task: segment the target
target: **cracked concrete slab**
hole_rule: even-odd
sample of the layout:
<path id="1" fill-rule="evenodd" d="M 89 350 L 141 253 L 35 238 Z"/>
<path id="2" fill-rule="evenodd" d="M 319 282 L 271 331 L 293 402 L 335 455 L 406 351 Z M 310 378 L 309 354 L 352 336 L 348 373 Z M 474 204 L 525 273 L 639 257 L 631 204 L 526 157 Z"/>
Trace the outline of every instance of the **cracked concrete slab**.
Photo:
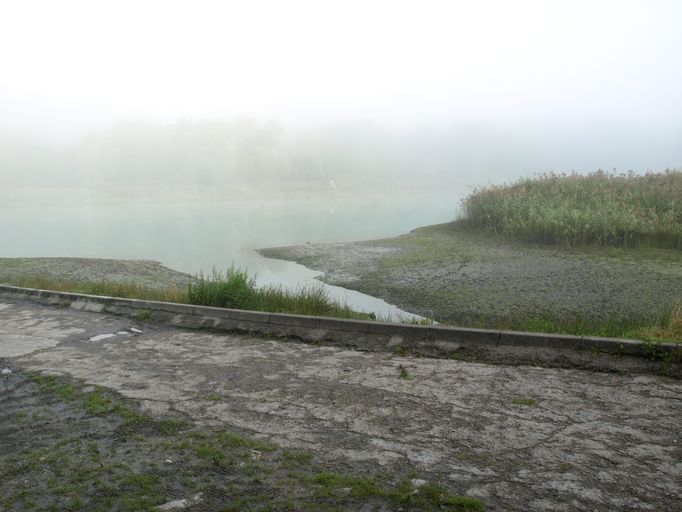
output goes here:
<path id="1" fill-rule="evenodd" d="M 180 413 L 202 424 L 236 426 L 282 445 L 313 450 L 318 460 L 359 470 L 410 468 L 443 477 L 454 492 L 484 498 L 490 510 L 682 510 L 682 381 L 660 376 L 599 373 L 575 370 L 484 365 L 451 360 L 399 357 L 385 353 L 366 353 L 242 335 L 222 335 L 137 324 L 129 319 L 96 313 L 55 308 L 14 300 L 0 304 L 0 356 L 22 368 L 71 376 L 139 400 L 152 414 Z M 103 334 L 114 334 L 94 342 L 88 340 Z"/>

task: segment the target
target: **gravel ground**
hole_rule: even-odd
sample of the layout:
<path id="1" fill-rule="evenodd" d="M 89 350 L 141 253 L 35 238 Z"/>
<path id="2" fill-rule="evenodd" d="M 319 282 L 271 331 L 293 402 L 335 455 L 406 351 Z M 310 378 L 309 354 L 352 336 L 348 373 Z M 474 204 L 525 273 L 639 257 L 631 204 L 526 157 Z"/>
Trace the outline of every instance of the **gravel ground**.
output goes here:
<path id="1" fill-rule="evenodd" d="M 659 313 L 682 303 L 682 253 L 673 250 L 607 249 L 562 249 L 497 240 L 494 236 L 473 232 L 449 223 L 417 229 L 406 235 L 391 239 L 348 243 L 316 244 L 260 250 L 264 256 L 294 261 L 323 272 L 322 281 L 379 297 L 407 311 L 453 324 L 480 325 L 509 322 L 513 326 L 516 319 L 529 317 L 578 318 L 592 319 L 645 317 L 655 319 Z"/>

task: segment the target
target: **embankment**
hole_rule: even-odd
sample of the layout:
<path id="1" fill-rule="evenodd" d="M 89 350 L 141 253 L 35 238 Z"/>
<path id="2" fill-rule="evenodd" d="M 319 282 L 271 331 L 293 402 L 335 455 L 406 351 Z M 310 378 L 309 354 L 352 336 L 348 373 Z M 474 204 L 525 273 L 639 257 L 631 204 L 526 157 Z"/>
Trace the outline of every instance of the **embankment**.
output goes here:
<path id="1" fill-rule="evenodd" d="M 0 285 L 0 296 L 15 300 L 28 300 L 49 305 L 99 313 L 103 312 L 134 318 L 139 321 L 193 329 L 203 329 L 220 332 L 238 332 L 297 339 L 312 343 L 346 347 L 362 351 L 382 351 L 514 365 L 537 365 L 553 367 L 575 367 L 603 371 L 650 373 L 662 372 L 674 376 L 682 376 L 681 349 L 677 344 L 658 343 L 654 344 L 630 340 L 506 331 L 398 324 L 248 311 L 131 299 L 125 299 L 31 289 Z"/>

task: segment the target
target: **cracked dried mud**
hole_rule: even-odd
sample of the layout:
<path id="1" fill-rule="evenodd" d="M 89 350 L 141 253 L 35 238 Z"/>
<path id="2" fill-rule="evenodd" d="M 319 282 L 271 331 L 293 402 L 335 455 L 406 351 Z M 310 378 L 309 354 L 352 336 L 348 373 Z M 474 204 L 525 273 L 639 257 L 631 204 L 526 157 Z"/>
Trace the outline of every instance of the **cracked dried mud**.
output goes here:
<path id="1" fill-rule="evenodd" d="M 525 329 L 518 323 L 529 318 L 583 319 L 587 322 L 636 318 L 655 320 L 660 312 L 682 304 L 682 259 L 679 251 L 659 249 L 577 248 L 571 249 L 525 244 L 464 228 L 455 222 L 419 228 L 405 235 L 389 239 L 327 244 L 317 243 L 259 250 L 263 256 L 293 261 L 325 273 L 320 278 L 325 282 L 378 297 L 407 311 L 455 325 Z"/>

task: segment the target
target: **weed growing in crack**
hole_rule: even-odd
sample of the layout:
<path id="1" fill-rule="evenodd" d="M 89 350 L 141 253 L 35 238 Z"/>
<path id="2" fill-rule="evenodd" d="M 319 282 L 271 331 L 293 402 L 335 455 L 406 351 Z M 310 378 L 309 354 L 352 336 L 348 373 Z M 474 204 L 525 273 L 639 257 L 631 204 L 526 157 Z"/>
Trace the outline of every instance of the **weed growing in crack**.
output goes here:
<path id="1" fill-rule="evenodd" d="M 407 369 L 401 363 L 398 368 L 399 372 L 399 376 L 401 379 L 410 380 L 412 379 L 412 377 Z"/>
<path id="2" fill-rule="evenodd" d="M 514 405 L 521 406 L 536 406 L 538 402 L 537 401 L 536 399 L 524 397 L 517 397 L 512 400 L 512 404 Z"/>

